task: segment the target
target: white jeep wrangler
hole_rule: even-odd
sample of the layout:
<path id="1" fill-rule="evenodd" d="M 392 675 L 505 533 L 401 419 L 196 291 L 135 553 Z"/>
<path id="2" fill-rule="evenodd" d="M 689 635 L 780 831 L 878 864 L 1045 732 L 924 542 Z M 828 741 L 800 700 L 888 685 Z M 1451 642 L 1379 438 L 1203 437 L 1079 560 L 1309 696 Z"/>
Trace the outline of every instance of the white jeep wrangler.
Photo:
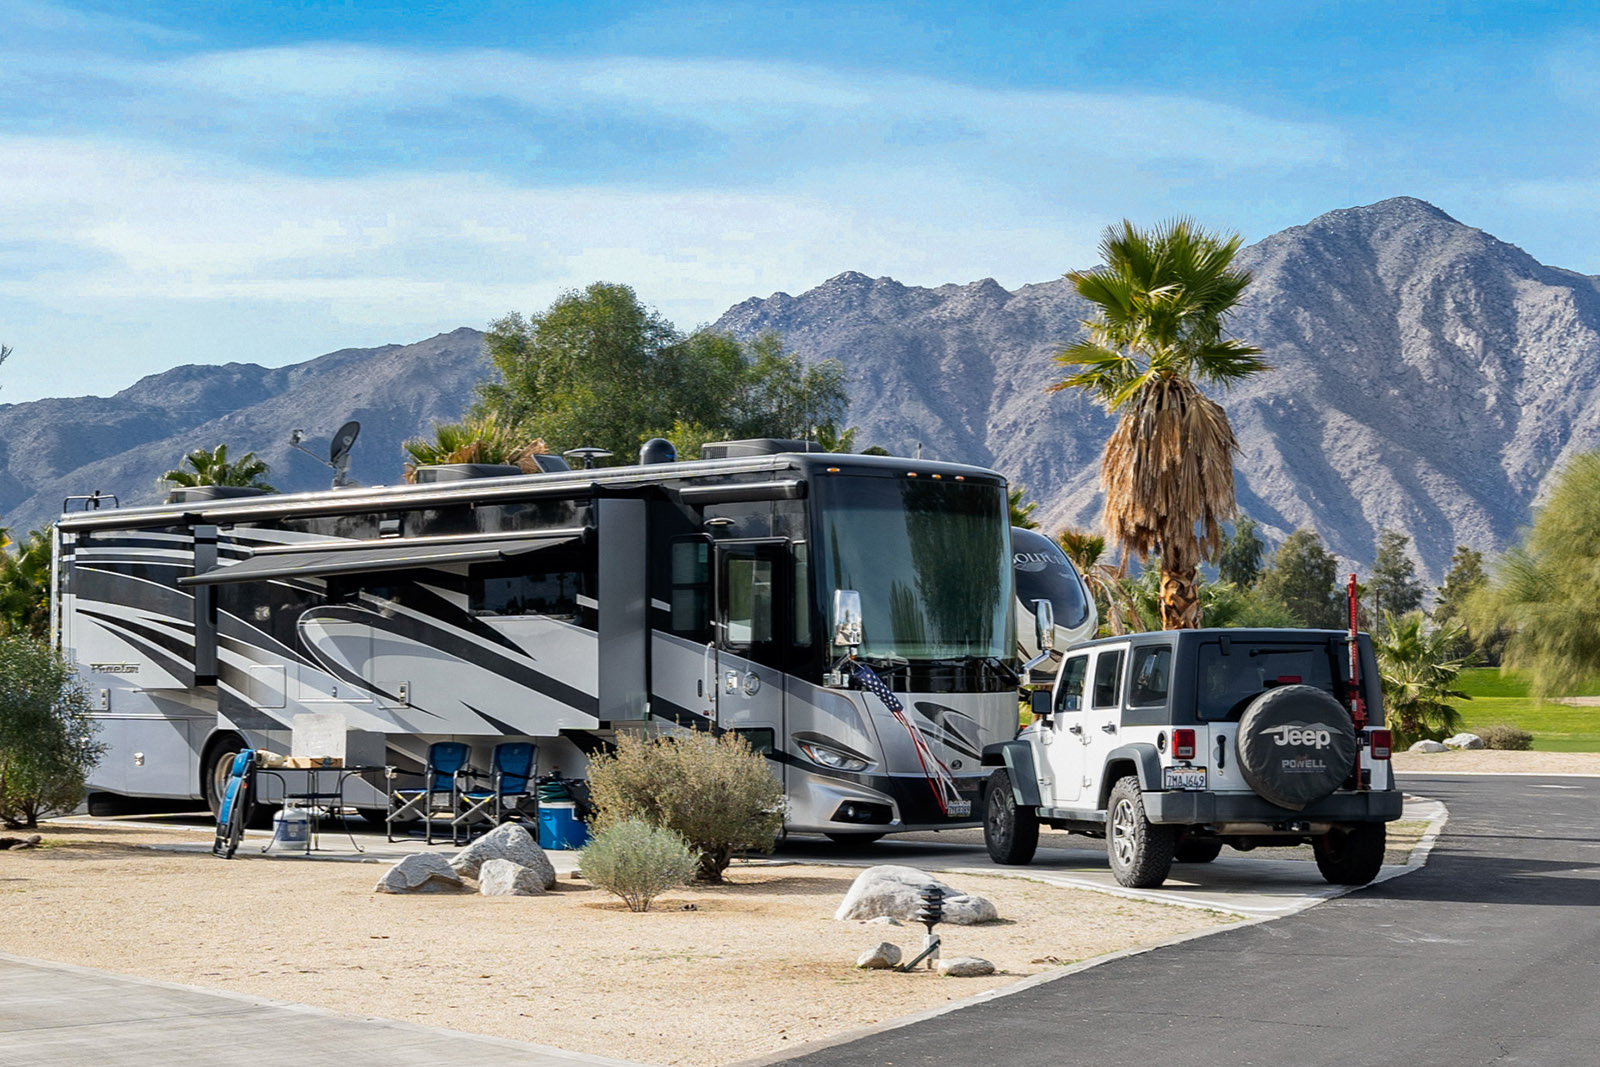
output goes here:
<path id="1" fill-rule="evenodd" d="M 1210 862 L 1225 845 L 1244 851 L 1260 846 L 1311 843 L 1321 875 L 1333 884 L 1364 885 L 1377 875 L 1385 853 L 1386 823 L 1400 817 L 1403 802 L 1390 771 L 1390 732 L 1383 728 L 1381 690 L 1369 637 L 1359 635 L 1359 673 L 1368 723 L 1356 729 L 1350 681 L 1350 635 L 1341 631 L 1288 629 L 1211 629 L 1133 634 L 1080 644 L 1065 650 L 1052 691 L 1033 694 L 1035 720 L 1012 741 L 986 746 L 982 762 L 995 768 L 984 789 L 984 835 L 991 858 L 1002 864 L 1028 864 L 1036 851 L 1040 824 L 1105 838 L 1112 872 L 1125 887 L 1154 887 L 1165 881 L 1173 862 Z"/>

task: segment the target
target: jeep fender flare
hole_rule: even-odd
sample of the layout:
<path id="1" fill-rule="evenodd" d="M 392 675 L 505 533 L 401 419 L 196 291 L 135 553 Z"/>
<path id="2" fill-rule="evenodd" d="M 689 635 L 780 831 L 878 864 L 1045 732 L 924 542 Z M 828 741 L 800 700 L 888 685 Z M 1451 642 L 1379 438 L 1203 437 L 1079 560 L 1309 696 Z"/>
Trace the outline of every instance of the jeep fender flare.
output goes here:
<path id="1" fill-rule="evenodd" d="M 1036 809 L 1042 805 L 1033 751 L 1029 743 L 1019 740 L 989 744 L 982 751 L 982 765 L 986 767 L 1004 767 L 1008 771 L 1017 805 Z"/>
<path id="2" fill-rule="evenodd" d="M 1120 764 L 1134 772 L 1142 791 L 1153 792 L 1162 790 L 1162 774 L 1158 752 L 1153 744 L 1135 743 L 1118 747 L 1107 754 L 1097 800 L 1097 808 L 1103 811 L 1107 807 L 1110 793 L 1117 779 L 1126 775 L 1113 770 Z"/>

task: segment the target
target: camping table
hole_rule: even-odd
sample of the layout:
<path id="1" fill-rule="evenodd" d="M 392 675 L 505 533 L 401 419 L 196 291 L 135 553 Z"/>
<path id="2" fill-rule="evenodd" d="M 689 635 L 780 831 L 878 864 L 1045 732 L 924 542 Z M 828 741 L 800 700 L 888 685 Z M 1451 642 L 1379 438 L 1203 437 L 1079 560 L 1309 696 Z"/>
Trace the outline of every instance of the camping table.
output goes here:
<path id="1" fill-rule="evenodd" d="M 344 814 L 346 785 L 351 778 L 367 774 L 390 773 L 390 768 L 383 766 L 349 766 L 351 767 L 262 768 L 257 773 L 273 775 L 283 788 L 284 803 L 295 802 L 307 810 L 309 822 L 305 854 L 321 849 L 318 840 L 322 808 L 326 808 L 330 815 L 338 814 L 344 821 L 345 830 L 354 850 L 359 853 L 366 851 L 355 839 L 348 823 L 349 816 Z M 289 772 L 305 775 L 304 790 L 291 793 L 284 774 Z M 324 791 L 321 787 L 322 775 L 337 774 L 332 790 Z M 261 852 L 266 853 L 278 840 L 275 833 Z"/>

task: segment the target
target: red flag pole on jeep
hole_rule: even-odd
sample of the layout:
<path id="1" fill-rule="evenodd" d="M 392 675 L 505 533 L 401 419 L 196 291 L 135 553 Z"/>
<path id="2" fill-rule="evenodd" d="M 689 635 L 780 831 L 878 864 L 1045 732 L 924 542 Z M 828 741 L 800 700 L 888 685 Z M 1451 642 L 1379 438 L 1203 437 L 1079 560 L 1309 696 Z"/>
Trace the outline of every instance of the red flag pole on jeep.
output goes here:
<path id="1" fill-rule="evenodd" d="M 1358 639 L 1358 601 L 1356 573 L 1351 572 L 1348 577 L 1349 635 L 1349 669 L 1351 692 L 1350 706 L 1354 728 L 1358 733 L 1366 727 L 1367 714 L 1361 688 L 1360 667 L 1360 653 Z"/>

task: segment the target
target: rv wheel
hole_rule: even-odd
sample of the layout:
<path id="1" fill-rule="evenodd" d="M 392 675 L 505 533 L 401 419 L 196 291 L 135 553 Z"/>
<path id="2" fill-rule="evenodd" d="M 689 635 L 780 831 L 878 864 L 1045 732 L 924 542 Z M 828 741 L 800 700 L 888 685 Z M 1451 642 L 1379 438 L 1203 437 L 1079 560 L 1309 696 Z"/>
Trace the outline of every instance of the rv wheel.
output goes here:
<path id="1" fill-rule="evenodd" d="M 201 782 L 207 804 L 213 816 L 219 816 L 229 780 L 232 765 L 239 752 L 246 747 L 244 740 L 237 734 L 220 734 L 211 739 L 205 750 L 201 765 Z"/>

